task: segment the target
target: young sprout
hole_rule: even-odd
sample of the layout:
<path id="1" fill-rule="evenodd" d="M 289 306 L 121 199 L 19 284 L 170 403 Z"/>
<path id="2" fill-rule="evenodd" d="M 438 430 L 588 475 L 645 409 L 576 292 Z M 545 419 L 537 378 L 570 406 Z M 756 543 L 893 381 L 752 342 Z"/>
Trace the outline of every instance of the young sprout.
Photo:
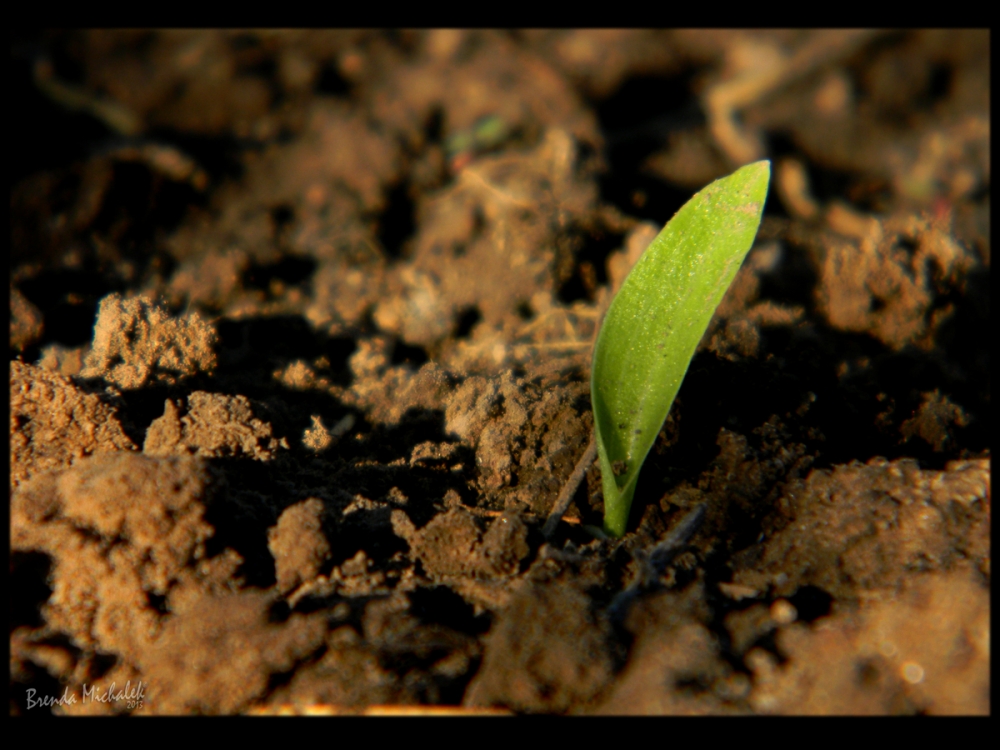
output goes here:
<path id="1" fill-rule="evenodd" d="M 592 368 L 592 401 L 605 504 L 604 533 L 618 538 L 625 530 L 640 468 L 660 431 L 701 338 L 751 246 L 759 226 L 770 177 L 770 162 L 761 161 L 746 166 L 702 189 L 679 210 L 640 257 L 608 309 L 594 349 Z"/>

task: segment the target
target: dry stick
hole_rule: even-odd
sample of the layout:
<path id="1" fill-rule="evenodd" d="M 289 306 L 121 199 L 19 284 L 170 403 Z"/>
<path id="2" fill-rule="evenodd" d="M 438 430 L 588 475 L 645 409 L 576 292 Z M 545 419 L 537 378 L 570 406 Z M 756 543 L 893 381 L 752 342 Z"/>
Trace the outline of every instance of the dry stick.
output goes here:
<path id="1" fill-rule="evenodd" d="M 592 434 L 587 448 L 577 463 L 572 473 L 563 486 L 552 510 L 542 530 L 543 537 L 550 538 L 569 505 L 587 470 L 596 458 L 597 450 L 596 440 Z"/>
<path id="2" fill-rule="evenodd" d="M 644 591 L 654 588 L 671 560 L 697 532 L 705 518 L 707 503 L 701 503 L 683 517 L 662 540 L 650 549 L 638 549 L 633 555 L 637 565 L 637 571 L 635 577 L 629 586 L 614 597 L 607 610 L 613 619 L 619 619 L 627 609 L 628 604 Z"/>
<path id="3" fill-rule="evenodd" d="M 591 436 L 587 448 L 564 485 L 542 530 L 543 535 L 546 539 L 550 538 L 569 505 L 587 470 L 596 458 L 597 448 L 595 432 L 591 432 Z M 610 299 L 614 290 L 599 307 L 591 343 L 591 350 L 595 344 Z"/>

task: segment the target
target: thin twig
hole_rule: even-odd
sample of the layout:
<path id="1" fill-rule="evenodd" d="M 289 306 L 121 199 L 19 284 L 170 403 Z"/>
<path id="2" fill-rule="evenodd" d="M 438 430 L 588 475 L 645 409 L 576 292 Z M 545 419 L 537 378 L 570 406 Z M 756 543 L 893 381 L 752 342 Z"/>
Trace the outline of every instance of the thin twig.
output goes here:
<path id="1" fill-rule="evenodd" d="M 642 585 L 649 586 L 654 580 L 663 575 L 668 564 L 673 558 L 686 544 L 700 527 L 705 518 L 706 510 L 706 504 L 702 503 L 685 515 L 658 544 L 648 551 L 643 560 Z"/>
<path id="2" fill-rule="evenodd" d="M 644 591 L 655 588 L 659 579 L 672 559 L 687 543 L 699 529 L 706 516 L 706 503 L 701 503 L 683 517 L 668 533 L 662 540 L 651 548 L 636 550 L 633 555 L 636 563 L 636 574 L 631 584 L 614 597 L 607 610 L 612 617 L 617 619 L 623 615 L 629 603 Z"/>
<path id="3" fill-rule="evenodd" d="M 550 538 L 569 505 L 587 470 L 593 462 L 597 453 L 596 439 L 592 435 L 587 448 L 564 485 L 544 526 L 542 531 L 544 538 Z"/>
<path id="4" fill-rule="evenodd" d="M 584 453 L 578 461 L 572 473 L 563 486 L 552 510 L 542 530 L 543 535 L 546 539 L 550 538 L 569 505 L 588 468 L 591 466 L 597 455 L 596 434 L 592 432 L 588 445 Z M 595 345 L 610 299 L 608 296 L 596 311 L 596 322 L 590 344 L 591 351 Z"/>

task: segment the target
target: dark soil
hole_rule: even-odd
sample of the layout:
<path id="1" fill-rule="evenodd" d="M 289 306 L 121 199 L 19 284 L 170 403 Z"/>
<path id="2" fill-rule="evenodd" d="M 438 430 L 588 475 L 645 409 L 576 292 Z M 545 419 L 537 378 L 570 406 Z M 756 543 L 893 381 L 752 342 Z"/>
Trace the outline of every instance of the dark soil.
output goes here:
<path id="1" fill-rule="evenodd" d="M 453 710 L 579 713 L 989 713 L 989 36 L 987 31 L 113 32 L 14 34 L 10 380 L 11 713 L 331 713 Z M 700 187 L 759 157 L 772 159 L 772 187 L 757 242 L 711 324 L 641 477 L 626 537 L 612 542 L 590 534 L 603 518 L 599 468 L 592 465 L 551 538 L 541 532 L 561 489 L 590 442 L 589 354 L 601 310 L 657 229 Z"/>

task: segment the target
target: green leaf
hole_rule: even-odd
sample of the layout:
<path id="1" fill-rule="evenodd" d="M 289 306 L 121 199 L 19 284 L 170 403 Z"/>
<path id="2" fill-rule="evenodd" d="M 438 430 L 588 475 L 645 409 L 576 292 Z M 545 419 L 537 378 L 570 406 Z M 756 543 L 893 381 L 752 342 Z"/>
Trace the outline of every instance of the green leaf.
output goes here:
<path id="1" fill-rule="evenodd" d="M 640 468 L 655 440 L 683 380 L 696 349 L 714 313 L 751 246 L 759 226 L 770 177 L 770 162 L 761 161 L 746 166 L 702 189 L 679 210 L 640 257 L 608 309 L 595 346 L 592 367 L 592 399 L 605 502 L 605 532 L 615 537 L 624 533 Z"/>

